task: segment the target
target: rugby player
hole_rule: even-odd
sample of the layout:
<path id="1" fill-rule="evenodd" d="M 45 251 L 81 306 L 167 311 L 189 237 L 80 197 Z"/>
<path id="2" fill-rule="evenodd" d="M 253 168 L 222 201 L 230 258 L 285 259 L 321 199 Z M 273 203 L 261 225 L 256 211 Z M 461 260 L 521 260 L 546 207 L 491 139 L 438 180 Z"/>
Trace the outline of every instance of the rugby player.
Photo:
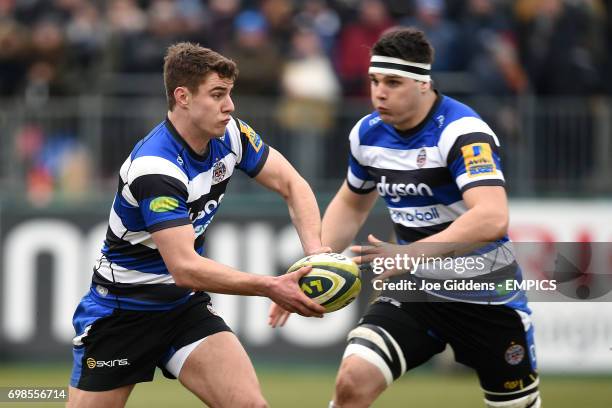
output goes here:
<path id="1" fill-rule="evenodd" d="M 237 338 L 215 312 L 205 291 L 219 293 L 268 297 L 286 309 L 307 316 L 322 316 L 324 308 L 305 297 L 296 281 L 310 269 L 306 268 L 278 277 L 254 275 L 237 270 L 204 257 L 203 248 L 205 233 L 220 205 L 231 176 L 237 168 L 284 198 L 306 254 L 322 251 L 320 237 L 320 213 L 310 186 L 279 153 L 264 143 L 258 134 L 246 123 L 231 116 L 234 106 L 230 94 L 238 72 L 234 62 L 213 51 L 191 43 L 181 43 L 170 46 L 165 57 L 164 77 L 168 106 L 167 117 L 137 144 L 119 171 L 119 185 L 110 213 L 109 224 L 101 255 L 94 268 L 91 288 L 78 305 L 73 319 L 76 335 L 73 341 L 74 360 L 69 392 L 69 407 L 123 407 L 136 383 L 152 380 L 157 366 L 170 378 L 177 378 L 190 391 L 211 407 L 267 407 L 250 360 Z"/>
<path id="2" fill-rule="evenodd" d="M 372 48 L 369 72 L 371 83 L 371 98 L 375 111 L 358 121 L 350 133 L 350 152 L 347 178 L 325 212 L 322 227 L 322 242 L 338 252 L 342 251 L 353 241 L 379 195 L 385 200 L 393 223 L 398 245 L 383 243 L 371 235 L 368 246 L 352 247 L 358 253 L 357 262 L 368 263 L 377 257 L 398 254 L 420 255 L 423 250 L 430 256 L 441 255 L 468 243 L 491 243 L 479 251 L 487 265 L 476 278 L 522 279 L 507 236 L 508 209 L 497 136 L 473 109 L 434 90 L 430 73 L 434 52 L 424 33 L 412 28 L 398 28 L 384 33 Z M 482 387 L 486 406 L 492 408 L 540 408 L 532 323 L 525 293 L 518 291 L 480 291 L 456 292 L 438 291 L 423 294 L 422 301 L 403 301 L 388 296 L 380 297 L 371 304 L 356 328 L 348 334 L 348 343 L 337 377 L 331 408 L 369 407 L 387 387 L 407 371 L 424 363 L 449 345 L 453 348 L 456 360 L 474 369 Z M 459 277 L 440 270 L 423 276 L 412 270 L 414 280 L 440 280 Z M 288 315 L 273 304 L 269 320 L 273 326 L 284 323 Z M 390 270 L 381 275 L 382 280 L 402 271 Z"/>

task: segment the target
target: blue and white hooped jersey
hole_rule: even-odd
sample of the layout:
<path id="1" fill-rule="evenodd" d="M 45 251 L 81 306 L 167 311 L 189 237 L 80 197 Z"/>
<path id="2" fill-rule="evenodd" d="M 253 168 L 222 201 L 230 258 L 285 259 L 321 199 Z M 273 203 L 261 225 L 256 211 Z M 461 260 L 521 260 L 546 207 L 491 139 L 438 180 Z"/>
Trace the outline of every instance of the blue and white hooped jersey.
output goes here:
<path id="1" fill-rule="evenodd" d="M 494 132 L 471 108 L 449 97 L 438 94 L 437 100 L 425 120 L 415 128 L 407 132 L 400 132 L 390 125 L 383 122 L 377 112 L 367 115 L 355 125 L 350 134 L 350 152 L 347 182 L 350 189 L 357 194 L 367 194 L 375 189 L 386 202 L 398 241 L 405 244 L 417 241 L 444 230 L 455 220 L 468 210 L 461 196 L 468 189 L 479 186 L 504 186 L 505 182 L 499 156 L 500 143 Z M 510 241 L 507 236 L 487 248 L 480 248 L 478 255 L 486 260 L 486 266 L 480 270 L 465 271 L 460 277 L 453 271 L 431 268 L 420 268 L 413 272 L 416 279 L 438 280 L 479 277 L 483 282 L 489 279 L 520 278 L 520 270 L 516 263 Z M 506 303 L 521 296 L 518 291 L 499 290 L 494 293 L 443 291 L 434 293 L 439 296 L 474 302 L 493 303 Z"/>
<path id="2" fill-rule="evenodd" d="M 206 229 L 212 221 L 222 201 L 228 183 L 236 167 L 254 178 L 261 170 L 268 156 L 269 148 L 251 127 L 237 118 L 230 121 L 223 136 L 210 141 L 207 152 L 202 156 L 194 152 L 178 133 L 170 121 L 166 119 L 137 144 L 120 169 L 118 189 L 110 212 L 109 225 L 101 256 L 95 264 L 90 294 L 95 300 L 108 306 L 142 310 L 160 310 L 169 309 L 186 301 L 193 291 L 176 285 L 151 237 L 153 232 L 172 227 L 191 224 L 194 228 L 196 237 L 194 249 L 202 256 Z"/>

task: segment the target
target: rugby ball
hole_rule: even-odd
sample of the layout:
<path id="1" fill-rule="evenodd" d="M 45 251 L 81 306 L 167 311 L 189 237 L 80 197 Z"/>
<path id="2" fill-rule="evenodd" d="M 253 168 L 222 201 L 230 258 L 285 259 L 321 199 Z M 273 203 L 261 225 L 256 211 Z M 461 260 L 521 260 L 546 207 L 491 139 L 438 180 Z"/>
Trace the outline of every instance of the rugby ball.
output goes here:
<path id="1" fill-rule="evenodd" d="M 332 312 L 340 309 L 351 303 L 358 295 L 361 289 L 361 280 L 359 266 L 349 258 L 341 254 L 333 253 L 323 253 L 305 257 L 297 261 L 289 268 L 287 272 L 293 272 L 305 266 L 312 266 L 311 271 L 300 279 L 298 283 L 303 292 L 310 298 L 317 303 L 325 307 L 326 312 Z"/>

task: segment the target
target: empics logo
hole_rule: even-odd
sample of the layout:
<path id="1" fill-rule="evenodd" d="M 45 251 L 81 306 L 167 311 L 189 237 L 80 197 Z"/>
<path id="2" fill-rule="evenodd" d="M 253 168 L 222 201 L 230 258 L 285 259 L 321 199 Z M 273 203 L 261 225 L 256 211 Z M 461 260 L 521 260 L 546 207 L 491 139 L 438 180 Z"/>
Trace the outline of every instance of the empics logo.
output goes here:
<path id="1" fill-rule="evenodd" d="M 404 196 L 433 196 L 433 193 L 431 189 L 427 184 L 423 183 L 416 184 L 412 183 L 407 184 L 401 183 L 387 183 L 386 176 L 382 176 L 380 182 L 377 183 L 377 191 L 381 197 L 390 196 L 392 202 L 397 202 Z"/>
<path id="2" fill-rule="evenodd" d="M 116 359 L 104 361 L 100 360 L 96 360 L 90 357 L 86 359 L 86 364 L 89 369 L 92 369 L 106 367 L 110 368 L 118 366 L 126 366 L 130 365 L 130 364 L 127 358 L 120 359 Z"/>

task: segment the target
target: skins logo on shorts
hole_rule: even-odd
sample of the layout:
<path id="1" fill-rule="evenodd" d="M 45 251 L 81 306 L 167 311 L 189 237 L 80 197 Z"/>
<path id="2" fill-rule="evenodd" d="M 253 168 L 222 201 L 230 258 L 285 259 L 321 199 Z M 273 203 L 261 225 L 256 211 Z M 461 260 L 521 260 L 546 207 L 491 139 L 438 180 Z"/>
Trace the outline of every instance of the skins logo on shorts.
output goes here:
<path id="1" fill-rule="evenodd" d="M 86 364 L 89 369 L 92 369 L 105 367 L 110 368 L 118 366 L 126 366 L 130 365 L 130 364 L 127 358 L 120 359 L 116 359 L 104 361 L 100 360 L 96 360 L 90 357 L 86 359 Z"/>
<path id="2" fill-rule="evenodd" d="M 165 196 L 161 196 L 163 197 L 158 197 L 152 200 L 149 205 L 150 210 L 157 213 L 160 213 L 172 211 L 179 207 L 179 203 L 176 198 Z"/>
<path id="3" fill-rule="evenodd" d="M 245 135 L 256 152 L 260 152 L 259 151 L 263 145 L 263 143 L 260 137 L 249 125 L 245 123 L 240 120 L 238 120 L 240 127 L 240 131 Z"/>
<path id="4" fill-rule="evenodd" d="M 508 364 L 513 365 L 517 365 L 523 360 L 525 355 L 525 351 L 524 347 L 518 344 L 513 344 L 506 350 L 505 355 L 505 359 Z"/>
<path id="5" fill-rule="evenodd" d="M 493 159 L 491 147 L 488 143 L 474 143 L 461 147 L 461 149 L 464 160 L 465 167 L 468 177 L 475 177 L 494 174 L 496 173 L 496 167 Z"/>

